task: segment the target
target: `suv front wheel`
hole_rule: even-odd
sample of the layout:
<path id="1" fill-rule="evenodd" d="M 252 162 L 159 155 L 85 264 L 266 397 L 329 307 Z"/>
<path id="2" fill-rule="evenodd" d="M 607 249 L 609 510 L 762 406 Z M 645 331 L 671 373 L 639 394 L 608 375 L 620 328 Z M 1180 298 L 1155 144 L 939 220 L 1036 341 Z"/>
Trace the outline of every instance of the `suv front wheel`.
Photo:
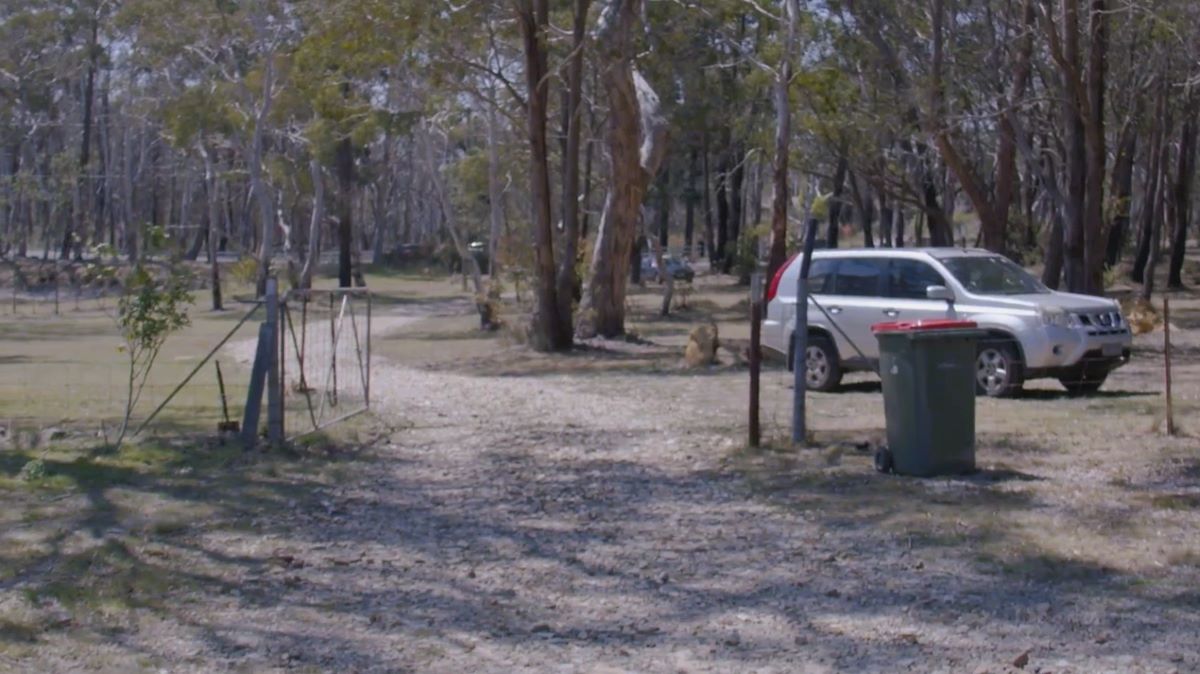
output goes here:
<path id="1" fill-rule="evenodd" d="M 1010 397 L 1019 393 L 1023 385 L 1023 367 L 1017 347 L 1010 341 L 985 340 L 980 343 L 977 350 L 976 371 L 977 394 L 992 397 Z"/>

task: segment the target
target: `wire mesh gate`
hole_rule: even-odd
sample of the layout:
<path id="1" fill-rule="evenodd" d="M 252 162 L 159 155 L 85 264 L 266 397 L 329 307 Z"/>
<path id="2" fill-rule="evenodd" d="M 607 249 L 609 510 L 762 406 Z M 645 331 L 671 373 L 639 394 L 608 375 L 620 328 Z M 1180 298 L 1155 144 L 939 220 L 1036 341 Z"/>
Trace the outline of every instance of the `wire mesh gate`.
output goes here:
<path id="1" fill-rule="evenodd" d="M 290 441 L 315 432 L 368 410 L 370 406 L 372 296 L 369 290 L 362 288 L 343 288 L 331 290 L 291 290 L 280 303 L 279 320 L 279 394 L 285 439 Z"/>

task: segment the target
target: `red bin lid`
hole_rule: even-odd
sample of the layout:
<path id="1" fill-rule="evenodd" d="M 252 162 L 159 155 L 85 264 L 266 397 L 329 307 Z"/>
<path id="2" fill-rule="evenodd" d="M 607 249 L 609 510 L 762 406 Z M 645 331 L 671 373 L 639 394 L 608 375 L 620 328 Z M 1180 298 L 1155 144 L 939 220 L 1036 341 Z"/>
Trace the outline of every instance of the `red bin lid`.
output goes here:
<path id="1" fill-rule="evenodd" d="M 872 333 L 910 332 L 921 331 L 972 329 L 978 327 L 975 321 L 951 319 L 919 319 L 921 320 L 879 323 L 871 326 Z"/>

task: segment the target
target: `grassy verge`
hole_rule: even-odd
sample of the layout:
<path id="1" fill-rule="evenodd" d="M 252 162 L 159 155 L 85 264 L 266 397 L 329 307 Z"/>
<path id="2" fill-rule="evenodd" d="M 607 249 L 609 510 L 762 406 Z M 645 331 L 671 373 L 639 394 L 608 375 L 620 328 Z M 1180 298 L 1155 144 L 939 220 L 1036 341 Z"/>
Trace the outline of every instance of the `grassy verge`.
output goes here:
<path id="1" fill-rule="evenodd" d="M 144 620 L 175 619 L 205 598 L 250 594 L 246 579 L 262 573 L 268 561 L 222 549 L 218 541 L 229 534 L 284 530 L 290 515 L 318 504 L 323 488 L 349 479 L 369 463 L 370 447 L 387 429 L 366 415 L 329 433 L 307 437 L 304 443 L 282 450 L 245 453 L 238 445 L 205 440 L 185 439 L 129 444 L 115 451 L 86 445 L 54 444 L 34 450 L 0 450 L 0 655 L 15 658 L 63 638 L 75 643 L 100 643 Z"/>

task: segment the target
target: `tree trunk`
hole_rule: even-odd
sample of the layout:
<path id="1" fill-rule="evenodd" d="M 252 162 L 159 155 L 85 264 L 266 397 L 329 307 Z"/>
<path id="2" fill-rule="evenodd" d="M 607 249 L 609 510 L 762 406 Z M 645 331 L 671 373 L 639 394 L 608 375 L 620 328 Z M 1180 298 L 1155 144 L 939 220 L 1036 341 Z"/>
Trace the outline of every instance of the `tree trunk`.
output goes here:
<path id="1" fill-rule="evenodd" d="M 837 248 L 839 244 L 842 204 L 845 188 L 845 182 L 848 170 L 848 161 L 845 152 L 840 151 L 834 173 L 832 191 L 828 206 L 828 222 L 826 242 L 826 246 L 831 249 Z"/>
<path id="2" fill-rule="evenodd" d="M 937 188 L 933 179 L 933 172 L 927 169 L 925 173 L 924 186 L 924 208 L 922 212 L 928 225 L 929 235 L 929 245 L 935 247 L 942 247 L 953 246 L 951 226 L 944 210 L 939 203 Z M 917 240 L 919 246 L 922 236 L 918 231 Z"/>
<path id="3" fill-rule="evenodd" d="M 535 259 L 535 290 L 536 302 L 531 344 L 540 351 L 556 351 L 569 349 L 572 343 L 570 316 L 560 316 L 562 304 L 559 300 L 554 247 L 554 228 L 552 220 L 547 138 L 547 123 L 549 92 L 546 34 L 549 26 L 548 0 L 517 0 L 516 7 L 523 42 L 527 91 L 526 113 L 530 151 L 530 189 Z"/>
<path id="4" fill-rule="evenodd" d="M 710 156 L 707 130 L 703 130 L 701 138 L 702 172 L 702 210 L 704 218 L 703 240 L 704 254 L 709 261 L 710 272 L 715 271 L 714 256 L 715 235 L 712 208 L 712 185 L 710 165 Z"/>
<path id="5" fill-rule="evenodd" d="M 1106 268 L 1114 268 L 1118 263 L 1124 248 L 1130 221 L 1134 162 L 1137 146 L 1138 131 L 1132 118 L 1127 120 L 1121 132 L 1112 175 L 1112 186 L 1114 214 L 1106 245 Z"/>
<path id="6" fill-rule="evenodd" d="M 221 311 L 223 307 L 220 275 L 217 251 L 217 247 L 219 236 L 219 224 L 221 219 L 219 185 L 214 163 L 209 149 L 202 145 L 198 148 L 204 161 L 205 173 L 205 188 L 207 208 L 207 254 L 209 266 L 212 311 Z"/>
<path id="7" fill-rule="evenodd" d="M 685 192 L 685 209 L 684 242 L 685 257 L 692 259 L 695 255 L 694 246 L 695 212 L 696 201 L 699 195 L 696 185 L 696 180 L 698 173 L 697 149 L 693 145 L 689 154 L 689 161 L 686 175 L 687 185 Z"/>
<path id="8" fill-rule="evenodd" d="M 573 306 L 579 281 L 578 268 L 581 232 L 580 215 L 580 158 L 583 118 L 582 114 L 584 47 L 586 35 L 586 23 L 590 0 L 575 0 L 573 14 L 572 49 L 568 64 L 565 114 L 567 118 L 563 173 L 562 213 L 563 229 L 560 240 L 562 245 L 556 277 L 556 290 L 558 331 L 567 336 L 558 338 L 568 347 L 572 340 Z"/>
<path id="9" fill-rule="evenodd" d="M 500 268 L 497 260 L 503 221 L 503 193 L 500 181 L 500 160 L 497 129 L 498 125 L 494 106 L 489 105 L 487 112 L 488 155 L 488 190 L 489 212 L 488 268 L 489 280 L 494 286 L 498 281 Z"/>
<path id="10" fill-rule="evenodd" d="M 889 248 L 893 246 L 892 237 L 892 228 L 894 215 L 891 204 L 885 191 L 880 190 L 878 194 L 878 201 L 880 229 L 879 236 L 881 244 L 884 248 Z"/>
<path id="11" fill-rule="evenodd" d="M 589 281 L 580 315 L 580 334 L 613 337 L 624 333 L 625 301 L 630 255 L 645 191 L 661 164 L 666 147 L 666 122 L 659 114 L 659 101 L 649 84 L 633 66 L 634 34 L 643 0 L 610 0 L 603 9 L 595 36 L 597 54 L 603 69 L 602 81 L 610 104 L 607 135 L 610 153 L 611 183 L 596 240 Z"/>
<path id="12" fill-rule="evenodd" d="M 1109 7 L 1107 0 L 1091 0 L 1089 19 L 1090 44 L 1086 74 L 1087 99 L 1084 108 L 1087 119 L 1085 124 L 1086 200 L 1084 243 L 1084 268 L 1083 291 L 1090 294 L 1101 295 L 1104 291 L 1104 269 L 1106 242 L 1106 224 L 1104 218 L 1104 183 L 1107 153 L 1105 129 L 1105 92 L 1107 68 Z"/>
<path id="13" fill-rule="evenodd" d="M 734 264 L 741 253 L 742 239 L 742 224 L 744 216 L 745 158 L 743 146 L 739 143 L 732 159 L 735 163 L 731 173 L 731 181 L 728 192 L 730 203 L 729 223 L 730 229 L 727 245 L 731 244 L 733 248 L 726 256 L 724 260 L 724 273 L 732 273 Z"/>
<path id="14" fill-rule="evenodd" d="M 860 181 L 857 175 L 851 170 L 849 178 L 852 198 L 854 202 L 855 211 L 863 234 L 863 246 L 869 248 L 875 248 L 875 243 L 872 229 L 875 216 L 875 204 L 874 197 L 870 191 L 870 186 L 864 181 Z"/>
<path id="15" fill-rule="evenodd" d="M 1073 89 L 1080 63 L 1078 7 L 1076 0 L 1061 0 L 1063 57 L 1065 61 L 1062 75 L 1067 87 L 1064 97 L 1063 123 L 1067 145 L 1066 168 L 1068 179 L 1068 198 L 1072 205 L 1064 224 L 1064 269 L 1067 288 L 1070 292 L 1087 292 L 1087 280 L 1085 253 L 1087 221 L 1087 185 L 1088 149 L 1081 102 Z"/>
<path id="16" fill-rule="evenodd" d="M 671 201 L 670 175 L 669 166 L 663 168 L 658 179 L 659 196 L 658 217 L 658 244 L 661 249 L 669 249 Z"/>
<path id="17" fill-rule="evenodd" d="M 1186 98 L 1187 102 L 1179 142 L 1177 174 L 1171 193 L 1173 220 L 1171 255 L 1169 264 L 1168 287 L 1175 289 L 1183 288 L 1182 270 L 1185 257 L 1188 231 L 1191 220 L 1191 193 L 1196 171 L 1197 129 L 1197 109 L 1200 104 L 1200 100 L 1194 92 L 1189 92 Z"/>
<path id="18" fill-rule="evenodd" d="M 314 192 L 313 199 L 305 260 L 299 276 L 299 288 L 310 289 L 312 285 L 312 279 L 319 261 L 322 225 L 324 218 L 324 181 L 320 163 L 317 157 L 312 157 L 309 162 L 310 174 Z"/>
<path id="19" fill-rule="evenodd" d="M 1156 97 L 1154 124 L 1152 129 L 1150 149 L 1147 156 L 1149 166 L 1147 171 L 1143 202 L 1141 208 L 1138 245 L 1130 279 L 1138 283 L 1153 283 L 1146 272 L 1153 255 L 1156 222 L 1159 212 L 1160 190 L 1166 188 L 1162 177 L 1166 169 L 1161 165 L 1165 162 L 1164 149 L 1167 122 L 1165 85 L 1159 82 Z"/>
<path id="20" fill-rule="evenodd" d="M 335 152 L 335 165 L 338 188 L 337 201 L 338 282 L 340 288 L 350 288 L 353 284 L 353 207 L 352 196 L 355 171 L 352 142 L 348 136 L 338 141 Z"/>
<path id="21" fill-rule="evenodd" d="M 270 266 L 274 253 L 275 222 L 273 202 L 263 175 L 263 162 L 265 150 L 265 133 L 272 106 L 274 79 L 273 54 L 266 54 L 262 88 L 262 99 L 254 125 L 249 172 L 252 191 L 259 209 L 261 232 L 259 251 L 259 265 L 257 287 L 257 297 L 265 296 L 267 280 L 271 272 Z"/>
<path id="22" fill-rule="evenodd" d="M 789 158 L 791 134 L 791 121 L 789 91 L 792 74 L 792 55 L 795 50 L 796 32 L 800 12 L 797 0 L 785 0 L 786 30 L 780 65 L 777 70 L 774 85 L 776 124 L 774 143 L 773 180 L 773 194 L 770 247 L 768 259 L 766 278 L 773 279 L 776 273 L 787 261 L 787 238 L 788 208 L 790 199 L 789 188 Z"/>
<path id="23" fill-rule="evenodd" d="M 1143 301 L 1149 302 L 1155 288 L 1156 271 L 1161 255 L 1161 241 L 1166 218 L 1164 211 L 1167 201 L 1164 194 L 1167 186 L 1169 169 L 1168 164 L 1166 134 L 1164 130 L 1160 136 L 1156 151 L 1157 157 L 1155 161 L 1157 172 L 1155 180 L 1157 187 L 1155 200 L 1145 206 L 1150 210 L 1148 235 L 1149 233 L 1148 257 L 1144 273 L 1141 297 Z"/>
<path id="24" fill-rule="evenodd" d="M 585 154 L 585 168 L 583 192 L 581 200 L 583 210 L 581 220 L 580 234 L 579 238 L 582 246 L 586 241 L 590 230 L 593 176 L 593 169 L 596 143 L 595 138 L 596 122 L 595 107 L 589 97 L 586 102 L 588 114 L 588 135 Z M 592 68 L 593 78 L 591 90 L 596 91 L 599 87 L 595 68 Z M 578 300 L 582 289 L 577 286 L 575 293 Z"/>
<path id="25" fill-rule="evenodd" d="M 711 257 L 713 271 L 727 273 L 725 261 L 728 254 L 729 236 L 729 212 L 727 196 L 727 182 L 729 173 L 727 160 L 723 152 L 717 168 L 715 197 L 717 210 L 715 255 Z"/>

